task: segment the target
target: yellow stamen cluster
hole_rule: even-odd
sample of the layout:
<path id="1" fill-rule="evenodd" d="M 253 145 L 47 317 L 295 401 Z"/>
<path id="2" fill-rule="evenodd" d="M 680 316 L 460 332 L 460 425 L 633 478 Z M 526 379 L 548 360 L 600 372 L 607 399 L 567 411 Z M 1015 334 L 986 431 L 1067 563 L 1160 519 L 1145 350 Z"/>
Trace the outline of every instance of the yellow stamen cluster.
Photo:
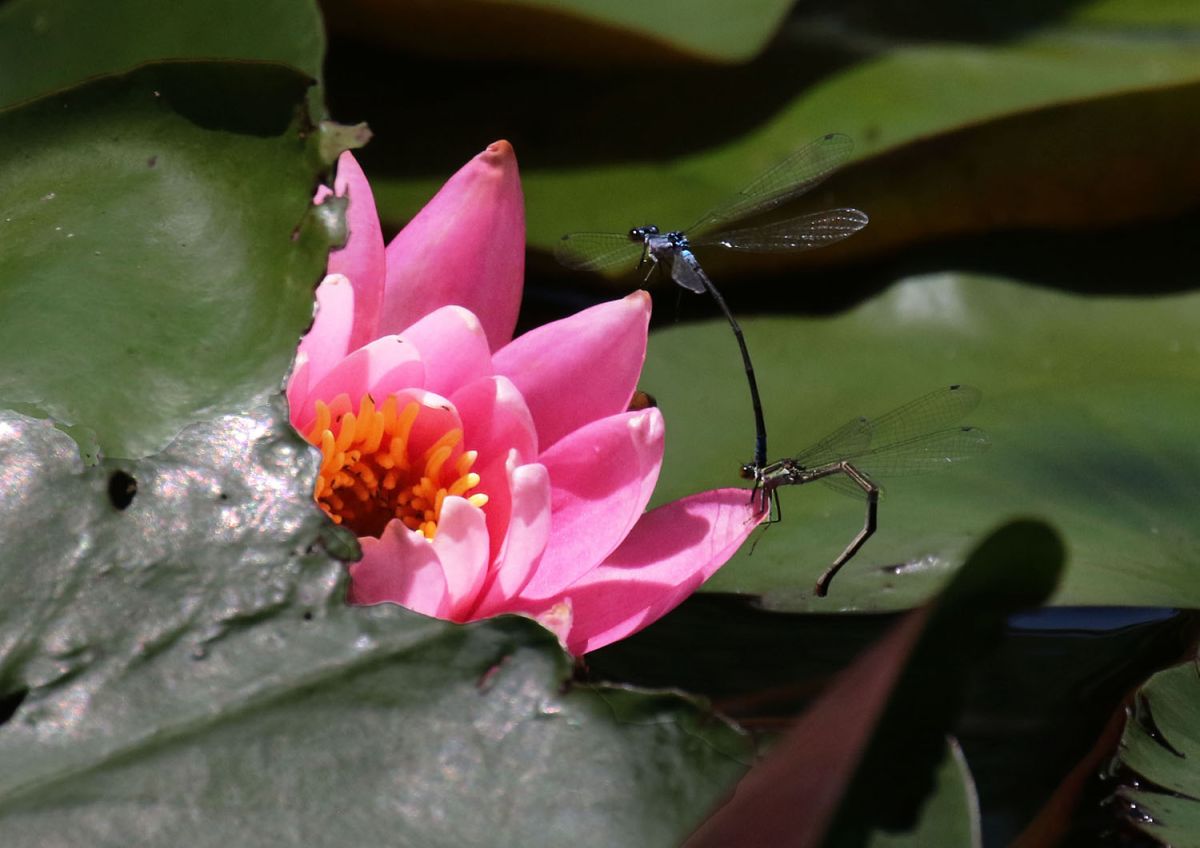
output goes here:
<path id="1" fill-rule="evenodd" d="M 447 464 L 463 436 L 462 429 L 452 429 L 415 457 L 410 455 L 410 435 L 422 407 L 413 401 L 399 411 L 396 396 L 389 396 L 378 410 L 370 395 L 364 395 L 356 412 L 347 412 L 335 418 L 328 403 L 316 401 L 316 417 L 305 438 L 321 449 L 323 459 L 314 493 L 316 500 L 335 522 L 344 524 L 360 536 L 380 536 L 389 521 L 395 518 L 432 540 L 436 534 L 442 506 L 446 496 L 464 496 L 477 508 L 486 505 L 488 498 L 484 493 L 466 494 L 480 484 L 480 476 L 470 470 L 477 457 L 477 451 L 463 451 L 451 466 Z"/>

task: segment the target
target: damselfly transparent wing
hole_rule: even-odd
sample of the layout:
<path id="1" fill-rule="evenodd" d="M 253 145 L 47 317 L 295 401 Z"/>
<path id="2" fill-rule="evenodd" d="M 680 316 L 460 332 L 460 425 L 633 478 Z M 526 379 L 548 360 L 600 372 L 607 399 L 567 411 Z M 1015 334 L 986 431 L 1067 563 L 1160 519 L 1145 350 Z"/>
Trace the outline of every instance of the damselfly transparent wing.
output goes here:
<path id="1" fill-rule="evenodd" d="M 822 247 L 842 240 L 856 233 L 868 224 L 868 216 L 859 210 L 851 208 L 838 208 L 795 217 L 758 227 L 715 231 L 689 240 L 693 247 L 718 246 L 730 249 L 762 252 L 804 250 Z"/>
<path id="2" fill-rule="evenodd" d="M 704 282 L 704 274 L 693 254 L 687 250 L 677 250 L 674 254 L 672 261 L 671 277 L 680 286 L 696 293 L 703 293 L 706 289 Z"/>
<path id="3" fill-rule="evenodd" d="M 980 454 L 989 447 L 990 441 L 985 433 L 977 428 L 953 426 L 979 404 L 982 393 L 970 386 L 954 385 L 931 392 L 877 418 L 862 417 L 852 420 L 795 458 L 796 464 L 811 468 L 842 460 L 850 462 L 877 482 L 888 478 L 937 471 L 949 465 Z M 843 474 L 821 478 L 828 486 L 861 498 L 862 490 Z"/>
<path id="4" fill-rule="evenodd" d="M 959 421 L 980 404 L 981 392 L 972 386 L 957 384 L 936 390 L 911 401 L 881 416 L 871 419 L 873 427 L 871 450 L 877 449 L 883 445 L 902 442 L 916 436 L 944 429 Z"/>
<path id="5" fill-rule="evenodd" d="M 905 441 L 882 445 L 859 456 L 851 462 L 854 466 L 876 482 L 897 477 L 939 471 L 950 465 L 977 456 L 990 446 L 990 439 L 982 430 L 972 427 L 957 427 L 918 436 Z M 842 474 L 822 479 L 830 486 L 849 495 L 861 497 L 862 489 Z"/>
<path id="6" fill-rule="evenodd" d="M 644 249 L 643 242 L 631 240 L 628 234 L 596 232 L 582 232 L 563 235 L 555 247 L 555 257 L 561 265 L 574 270 L 601 271 L 619 267 L 631 269 L 637 265 Z"/>
<path id="7" fill-rule="evenodd" d="M 865 417 L 857 417 L 847 422 L 824 438 L 794 457 L 794 462 L 805 468 L 813 468 L 861 454 L 869 449 L 872 432 L 872 421 Z"/>
<path id="8" fill-rule="evenodd" d="M 726 223 L 768 211 L 814 188 L 847 160 L 853 148 L 853 143 L 848 136 L 832 132 L 800 148 L 755 179 L 739 192 L 705 213 L 686 231 L 690 234 L 717 229 Z"/>

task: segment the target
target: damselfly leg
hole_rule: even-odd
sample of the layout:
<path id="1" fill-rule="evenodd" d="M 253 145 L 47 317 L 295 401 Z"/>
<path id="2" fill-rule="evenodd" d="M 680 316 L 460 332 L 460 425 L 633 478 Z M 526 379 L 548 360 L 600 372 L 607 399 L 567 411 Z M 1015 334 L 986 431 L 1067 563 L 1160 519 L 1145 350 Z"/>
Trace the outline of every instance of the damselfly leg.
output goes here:
<path id="1" fill-rule="evenodd" d="M 814 589 L 816 596 L 825 596 L 834 577 L 873 535 L 877 527 L 878 503 L 881 491 L 876 479 L 935 471 L 977 455 L 989 447 L 988 437 L 979 429 L 967 426 L 947 426 L 962 418 L 980 402 L 980 392 L 968 386 L 953 385 L 925 395 L 877 418 L 855 417 L 800 454 L 771 463 L 755 476 L 755 483 L 777 504 L 780 487 L 820 481 L 842 492 L 866 497 L 866 515 L 862 528 L 829 567 L 819 576 Z M 747 464 L 742 474 L 749 475 L 754 469 Z"/>

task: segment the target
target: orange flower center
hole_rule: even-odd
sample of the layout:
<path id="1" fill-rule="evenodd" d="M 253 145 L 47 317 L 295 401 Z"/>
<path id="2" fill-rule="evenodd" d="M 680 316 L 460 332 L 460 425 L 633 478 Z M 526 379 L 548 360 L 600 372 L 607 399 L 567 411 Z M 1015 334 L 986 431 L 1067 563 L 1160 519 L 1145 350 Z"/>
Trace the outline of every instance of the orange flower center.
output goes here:
<path id="1" fill-rule="evenodd" d="M 483 507 L 488 501 L 486 493 L 467 494 L 481 483 L 479 474 L 469 471 L 477 458 L 476 451 L 462 451 L 450 462 L 463 437 L 462 429 L 451 429 L 427 447 L 414 453 L 410 438 L 422 406 L 413 400 L 400 411 L 396 396 L 389 396 L 378 410 L 369 394 L 362 397 L 357 413 L 351 411 L 335 416 L 329 404 L 316 400 L 316 418 L 304 437 L 322 451 L 322 462 L 314 492 L 315 500 L 336 523 L 343 524 L 360 536 L 380 536 L 389 521 L 398 519 L 430 540 L 435 537 L 444 499 L 450 495 L 466 497 L 475 507 Z"/>

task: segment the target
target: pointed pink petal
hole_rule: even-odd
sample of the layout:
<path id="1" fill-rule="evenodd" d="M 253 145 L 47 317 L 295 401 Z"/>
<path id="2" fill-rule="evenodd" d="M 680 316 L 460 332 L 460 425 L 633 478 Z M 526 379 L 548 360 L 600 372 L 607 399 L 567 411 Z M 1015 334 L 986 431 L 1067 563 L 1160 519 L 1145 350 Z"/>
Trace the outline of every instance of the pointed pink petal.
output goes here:
<path id="1" fill-rule="evenodd" d="M 337 274 L 326 276 L 316 291 L 316 312 L 312 326 L 299 343 L 298 352 L 306 355 L 309 362 L 308 382 L 312 386 L 323 377 L 351 351 L 351 338 L 354 316 L 355 292 L 348 279 Z"/>
<path id="2" fill-rule="evenodd" d="M 476 618 L 500 614 L 508 611 L 508 602 L 526 585 L 541 554 L 545 548 L 551 532 L 551 490 L 549 472 L 541 464 L 515 465 L 511 456 L 508 477 L 511 502 L 507 534 L 500 552 L 495 558 L 489 582 L 471 617 Z"/>
<path id="3" fill-rule="evenodd" d="M 359 539 L 363 552 L 363 558 L 349 567 L 351 582 L 347 600 L 352 604 L 369 605 L 391 602 L 430 616 L 444 617 L 449 613 L 450 604 L 446 578 L 434 546 L 422 535 L 410 530 L 397 520 L 393 520 L 386 528 L 381 538 L 363 537 Z"/>
<path id="4" fill-rule="evenodd" d="M 388 393 L 395 393 L 406 387 L 421 387 L 424 377 L 424 367 L 419 353 L 413 345 L 405 343 L 399 336 L 386 336 L 358 349 L 337 363 L 318 381 L 310 381 L 309 400 L 321 399 L 327 402 L 343 393 L 350 397 L 350 409 L 356 409 L 362 396 L 370 391 L 379 405 Z M 311 401 L 293 420 L 297 428 L 303 433 L 315 415 Z"/>
<path id="5" fill-rule="evenodd" d="M 401 333 L 401 337 L 416 346 L 425 365 L 424 387 L 429 390 L 447 396 L 472 381 L 492 374 L 491 352 L 481 324 L 472 312 L 457 306 L 446 306 L 429 313 Z"/>
<path id="6" fill-rule="evenodd" d="M 479 317 L 493 351 L 510 341 L 520 303 L 524 269 L 525 231 L 523 200 L 515 155 L 507 141 L 495 142 L 459 170 L 387 247 L 387 280 L 379 326 L 382 332 L 398 332 L 441 306 L 455 304 L 466 308 Z"/>
<path id="7" fill-rule="evenodd" d="M 472 607 L 488 573 L 489 555 L 489 540 L 483 512 L 461 497 L 451 496 L 444 499 L 438 523 L 438 529 L 432 545 L 442 565 L 449 601 L 448 618 L 462 622 L 464 613 Z"/>
<path id="8" fill-rule="evenodd" d="M 755 514 L 747 489 L 724 489 L 700 493 L 662 506 L 644 515 L 623 543 L 602 565 L 586 574 L 562 593 L 572 610 L 571 631 L 565 647 L 576 656 L 597 649 L 640 630 L 677 606 L 730 558 L 765 517 L 765 513 Z"/>
<path id="9" fill-rule="evenodd" d="M 552 489 L 552 535 L 534 572 L 521 594 L 528 598 L 545 599 L 553 597 L 603 561 L 621 543 L 642 514 L 659 474 L 663 452 L 663 420 L 657 408 L 612 416 L 579 429 L 542 454 L 540 460 L 549 473 Z"/>
<path id="10" fill-rule="evenodd" d="M 602 304 L 530 331 L 497 352 L 493 358 L 495 372 L 509 377 L 520 390 L 533 415 L 543 450 L 579 427 L 627 409 L 645 358 L 650 302 L 649 294 L 640 290 L 623 299 Z"/>
<path id="11" fill-rule="evenodd" d="M 376 323 L 382 301 L 386 270 L 385 249 L 377 211 L 372 192 L 363 171 L 350 152 L 346 150 L 338 158 L 335 188 L 337 196 L 348 198 L 346 217 L 348 235 L 346 245 L 330 253 L 326 272 L 341 274 L 349 279 L 355 290 L 354 329 L 350 349 L 360 347 L 376 337 Z M 323 187 L 314 200 L 318 203 L 331 193 Z"/>

